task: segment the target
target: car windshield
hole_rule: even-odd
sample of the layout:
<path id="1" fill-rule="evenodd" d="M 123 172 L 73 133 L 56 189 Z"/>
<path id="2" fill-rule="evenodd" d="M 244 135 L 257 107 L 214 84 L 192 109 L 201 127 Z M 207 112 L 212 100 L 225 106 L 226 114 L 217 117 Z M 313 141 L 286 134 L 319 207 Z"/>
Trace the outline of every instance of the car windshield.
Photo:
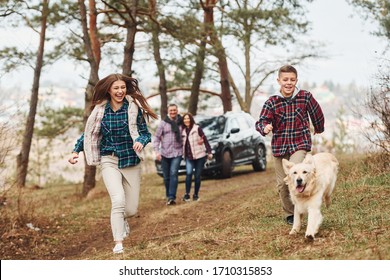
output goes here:
<path id="1" fill-rule="evenodd" d="M 216 117 L 206 118 L 199 121 L 198 124 L 201 128 L 202 126 L 203 131 L 207 137 L 213 136 L 217 136 L 221 135 L 224 131 L 225 125 L 225 118 L 222 116 L 218 117 Z"/>

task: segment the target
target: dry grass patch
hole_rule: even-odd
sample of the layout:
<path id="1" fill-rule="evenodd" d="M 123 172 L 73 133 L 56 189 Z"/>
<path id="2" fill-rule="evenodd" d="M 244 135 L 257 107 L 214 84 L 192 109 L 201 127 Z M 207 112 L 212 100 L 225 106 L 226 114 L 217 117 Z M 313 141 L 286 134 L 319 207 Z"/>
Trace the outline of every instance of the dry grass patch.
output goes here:
<path id="1" fill-rule="evenodd" d="M 109 219 L 110 215 L 110 200 L 101 180 L 94 192 L 86 199 L 79 196 L 81 186 L 51 186 L 38 190 L 25 190 L 22 196 L 23 206 L 19 212 L 17 206 L 18 193 L 10 193 L 8 198 L 9 204 L 5 207 L 1 207 L 1 247 L 0 252 L 2 259 L 137 259 L 145 260 L 158 259 L 308 259 L 390 259 L 389 187 L 390 175 L 384 164 L 368 157 L 339 157 L 341 164 L 339 176 L 330 209 L 323 209 L 324 220 L 317 238 L 312 243 L 305 240 L 304 233 L 294 236 L 289 236 L 290 227 L 284 221 L 279 199 L 275 187 L 274 171 L 271 162 L 266 172 L 255 173 L 248 167 L 239 167 L 232 178 L 223 180 L 215 179 L 203 180 L 200 195 L 201 201 L 185 203 L 180 200 L 184 192 L 184 177 L 181 175 L 178 193 L 178 204 L 173 207 L 167 207 L 164 200 L 165 194 L 162 178 L 154 174 L 143 174 L 140 206 L 138 215 L 130 219 L 131 235 L 125 241 L 125 254 L 115 257 L 111 251 L 113 245 Z M 35 231 L 25 225 L 30 222 L 41 230 Z"/>

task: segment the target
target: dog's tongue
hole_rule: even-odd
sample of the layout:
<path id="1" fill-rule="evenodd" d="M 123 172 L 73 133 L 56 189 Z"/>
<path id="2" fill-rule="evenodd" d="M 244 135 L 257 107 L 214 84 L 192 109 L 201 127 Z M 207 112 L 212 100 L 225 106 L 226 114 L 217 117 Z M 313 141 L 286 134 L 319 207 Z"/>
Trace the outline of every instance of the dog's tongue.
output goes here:
<path id="1" fill-rule="evenodd" d="M 302 193 L 304 190 L 304 186 L 300 185 L 299 184 L 296 188 L 296 190 L 300 193 Z"/>

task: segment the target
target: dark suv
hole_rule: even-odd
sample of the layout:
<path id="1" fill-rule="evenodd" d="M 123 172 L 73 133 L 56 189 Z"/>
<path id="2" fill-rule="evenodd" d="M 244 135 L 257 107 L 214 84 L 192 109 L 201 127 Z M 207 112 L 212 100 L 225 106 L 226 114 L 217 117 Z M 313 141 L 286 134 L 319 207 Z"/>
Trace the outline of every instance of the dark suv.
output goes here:
<path id="1" fill-rule="evenodd" d="M 255 120 L 248 114 L 244 112 L 228 112 L 223 115 L 217 116 L 195 116 L 197 124 L 201 126 L 211 146 L 213 155 L 213 159 L 206 162 L 202 175 L 207 176 L 219 175 L 222 179 L 231 177 L 234 167 L 240 165 L 252 165 L 255 171 L 264 171 L 266 168 L 266 147 L 263 137 L 255 130 Z M 156 165 L 157 173 L 162 177 L 161 163 L 156 160 Z M 180 167 L 179 174 L 185 174 L 185 161 L 183 160 Z"/>

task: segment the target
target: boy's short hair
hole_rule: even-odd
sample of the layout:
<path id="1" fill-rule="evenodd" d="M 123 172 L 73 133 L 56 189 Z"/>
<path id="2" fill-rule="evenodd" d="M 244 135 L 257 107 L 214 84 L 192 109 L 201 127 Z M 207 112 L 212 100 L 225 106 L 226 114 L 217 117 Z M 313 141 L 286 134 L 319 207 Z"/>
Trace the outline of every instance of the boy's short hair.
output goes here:
<path id="1" fill-rule="evenodd" d="M 281 67 L 278 72 L 278 76 L 280 76 L 281 73 L 295 73 L 296 77 L 298 77 L 298 75 L 297 71 L 293 66 L 289 65 L 285 65 Z"/>

